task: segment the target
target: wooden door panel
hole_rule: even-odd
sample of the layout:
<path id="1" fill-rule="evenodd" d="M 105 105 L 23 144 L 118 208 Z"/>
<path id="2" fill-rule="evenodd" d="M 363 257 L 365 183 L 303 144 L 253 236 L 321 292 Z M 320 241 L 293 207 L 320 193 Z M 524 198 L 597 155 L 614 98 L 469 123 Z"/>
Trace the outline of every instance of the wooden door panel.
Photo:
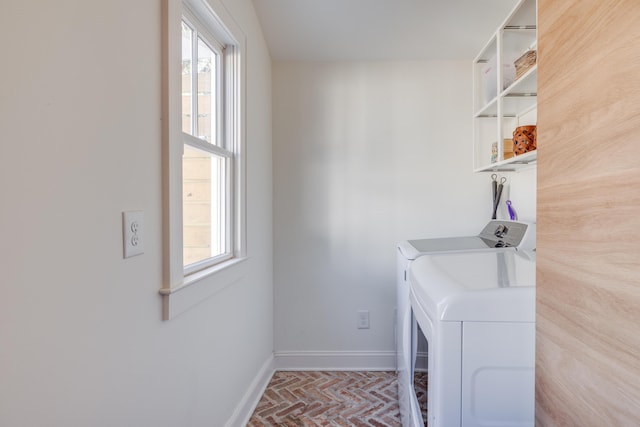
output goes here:
<path id="1" fill-rule="evenodd" d="M 585 0 L 539 0 L 538 131 L 537 297 L 536 388 L 536 424 L 543 426 L 622 426 L 640 425 L 640 151 L 640 4 L 635 0 L 605 1 Z"/>

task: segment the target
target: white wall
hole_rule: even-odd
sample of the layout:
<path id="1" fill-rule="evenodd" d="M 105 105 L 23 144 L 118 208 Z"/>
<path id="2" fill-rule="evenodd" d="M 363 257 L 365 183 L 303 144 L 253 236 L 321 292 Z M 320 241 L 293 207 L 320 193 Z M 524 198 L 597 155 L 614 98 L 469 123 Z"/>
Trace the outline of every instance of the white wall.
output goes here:
<path id="1" fill-rule="evenodd" d="M 334 363 L 340 352 L 352 352 L 362 365 L 371 364 L 360 356 L 368 354 L 390 354 L 394 346 L 395 270 L 395 246 L 400 240 L 477 233 L 491 217 L 491 190 L 489 174 L 472 174 L 471 61 L 433 61 L 429 62 L 275 63 L 273 74 L 274 121 L 275 309 L 275 355 L 286 356 L 304 368 L 306 357 L 310 364 Z M 356 327 L 356 310 L 370 310 L 371 329 L 359 331 Z M 527 206 L 521 208 L 535 216 L 535 190 L 527 189 Z M 393 364 L 392 359 L 381 357 L 372 363 Z M 310 356 L 329 356 L 319 361 Z M 524 178 L 528 188 L 532 178 Z"/>
<path id="2" fill-rule="evenodd" d="M 64 0 L 59 2 L 3 0 L 0 24 L 4 60 L 0 80 L 0 291 L 0 426 L 222 426 L 228 422 L 257 374 L 272 354 L 272 319 L 271 91 L 270 60 L 250 0 L 223 1 L 247 36 L 247 76 L 248 249 L 251 259 L 242 265 L 243 278 L 174 320 L 162 323 L 160 289 L 162 276 L 160 102 L 160 0 L 122 0 L 102 1 Z M 122 260 L 121 211 L 141 208 L 145 215 L 145 254 Z"/>

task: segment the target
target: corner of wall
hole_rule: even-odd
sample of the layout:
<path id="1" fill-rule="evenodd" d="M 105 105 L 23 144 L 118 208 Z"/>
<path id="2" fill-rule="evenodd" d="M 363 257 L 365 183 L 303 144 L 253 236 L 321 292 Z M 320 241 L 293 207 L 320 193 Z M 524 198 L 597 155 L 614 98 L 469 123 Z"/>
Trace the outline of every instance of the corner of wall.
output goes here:
<path id="1" fill-rule="evenodd" d="M 224 427 L 243 427 L 247 425 L 264 392 L 276 370 L 276 362 L 273 353 L 265 362 L 248 389 L 229 420 Z"/>

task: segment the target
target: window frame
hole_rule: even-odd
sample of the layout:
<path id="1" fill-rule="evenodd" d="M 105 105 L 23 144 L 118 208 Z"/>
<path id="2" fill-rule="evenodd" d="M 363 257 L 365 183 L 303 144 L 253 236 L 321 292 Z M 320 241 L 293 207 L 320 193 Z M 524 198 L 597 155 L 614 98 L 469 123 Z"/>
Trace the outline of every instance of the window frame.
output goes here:
<path id="1" fill-rule="evenodd" d="M 219 0 L 163 0 L 162 67 L 162 135 L 163 157 L 163 282 L 160 290 L 163 300 L 163 320 L 169 320 L 225 287 L 238 281 L 239 270 L 234 266 L 246 259 L 246 235 L 245 122 L 245 97 L 246 78 L 243 58 L 246 51 L 246 38 L 240 29 Z M 186 142 L 190 145 L 208 144 L 207 150 L 219 155 L 233 154 L 226 173 L 231 181 L 231 192 L 227 209 L 229 213 L 230 251 L 223 257 L 210 258 L 204 262 L 184 267 L 183 262 L 183 241 L 182 156 Z M 221 126 L 225 143 L 224 149 L 182 132 L 182 94 L 181 90 L 182 42 L 182 23 L 183 17 L 205 34 L 223 47 L 223 82 L 224 100 L 221 108 L 225 110 Z"/>

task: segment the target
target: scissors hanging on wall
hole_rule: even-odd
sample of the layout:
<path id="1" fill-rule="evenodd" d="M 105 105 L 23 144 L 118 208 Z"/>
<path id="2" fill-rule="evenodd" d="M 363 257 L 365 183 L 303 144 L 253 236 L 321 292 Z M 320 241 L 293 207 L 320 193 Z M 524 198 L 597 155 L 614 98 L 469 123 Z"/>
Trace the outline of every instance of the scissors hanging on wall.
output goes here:
<path id="1" fill-rule="evenodd" d="M 500 177 L 499 181 L 497 174 L 491 174 L 492 183 L 493 205 L 492 215 L 491 219 L 496 219 L 497 215 L 497 211 L 505 182 L 507 181 L 507 177 Z"/>

